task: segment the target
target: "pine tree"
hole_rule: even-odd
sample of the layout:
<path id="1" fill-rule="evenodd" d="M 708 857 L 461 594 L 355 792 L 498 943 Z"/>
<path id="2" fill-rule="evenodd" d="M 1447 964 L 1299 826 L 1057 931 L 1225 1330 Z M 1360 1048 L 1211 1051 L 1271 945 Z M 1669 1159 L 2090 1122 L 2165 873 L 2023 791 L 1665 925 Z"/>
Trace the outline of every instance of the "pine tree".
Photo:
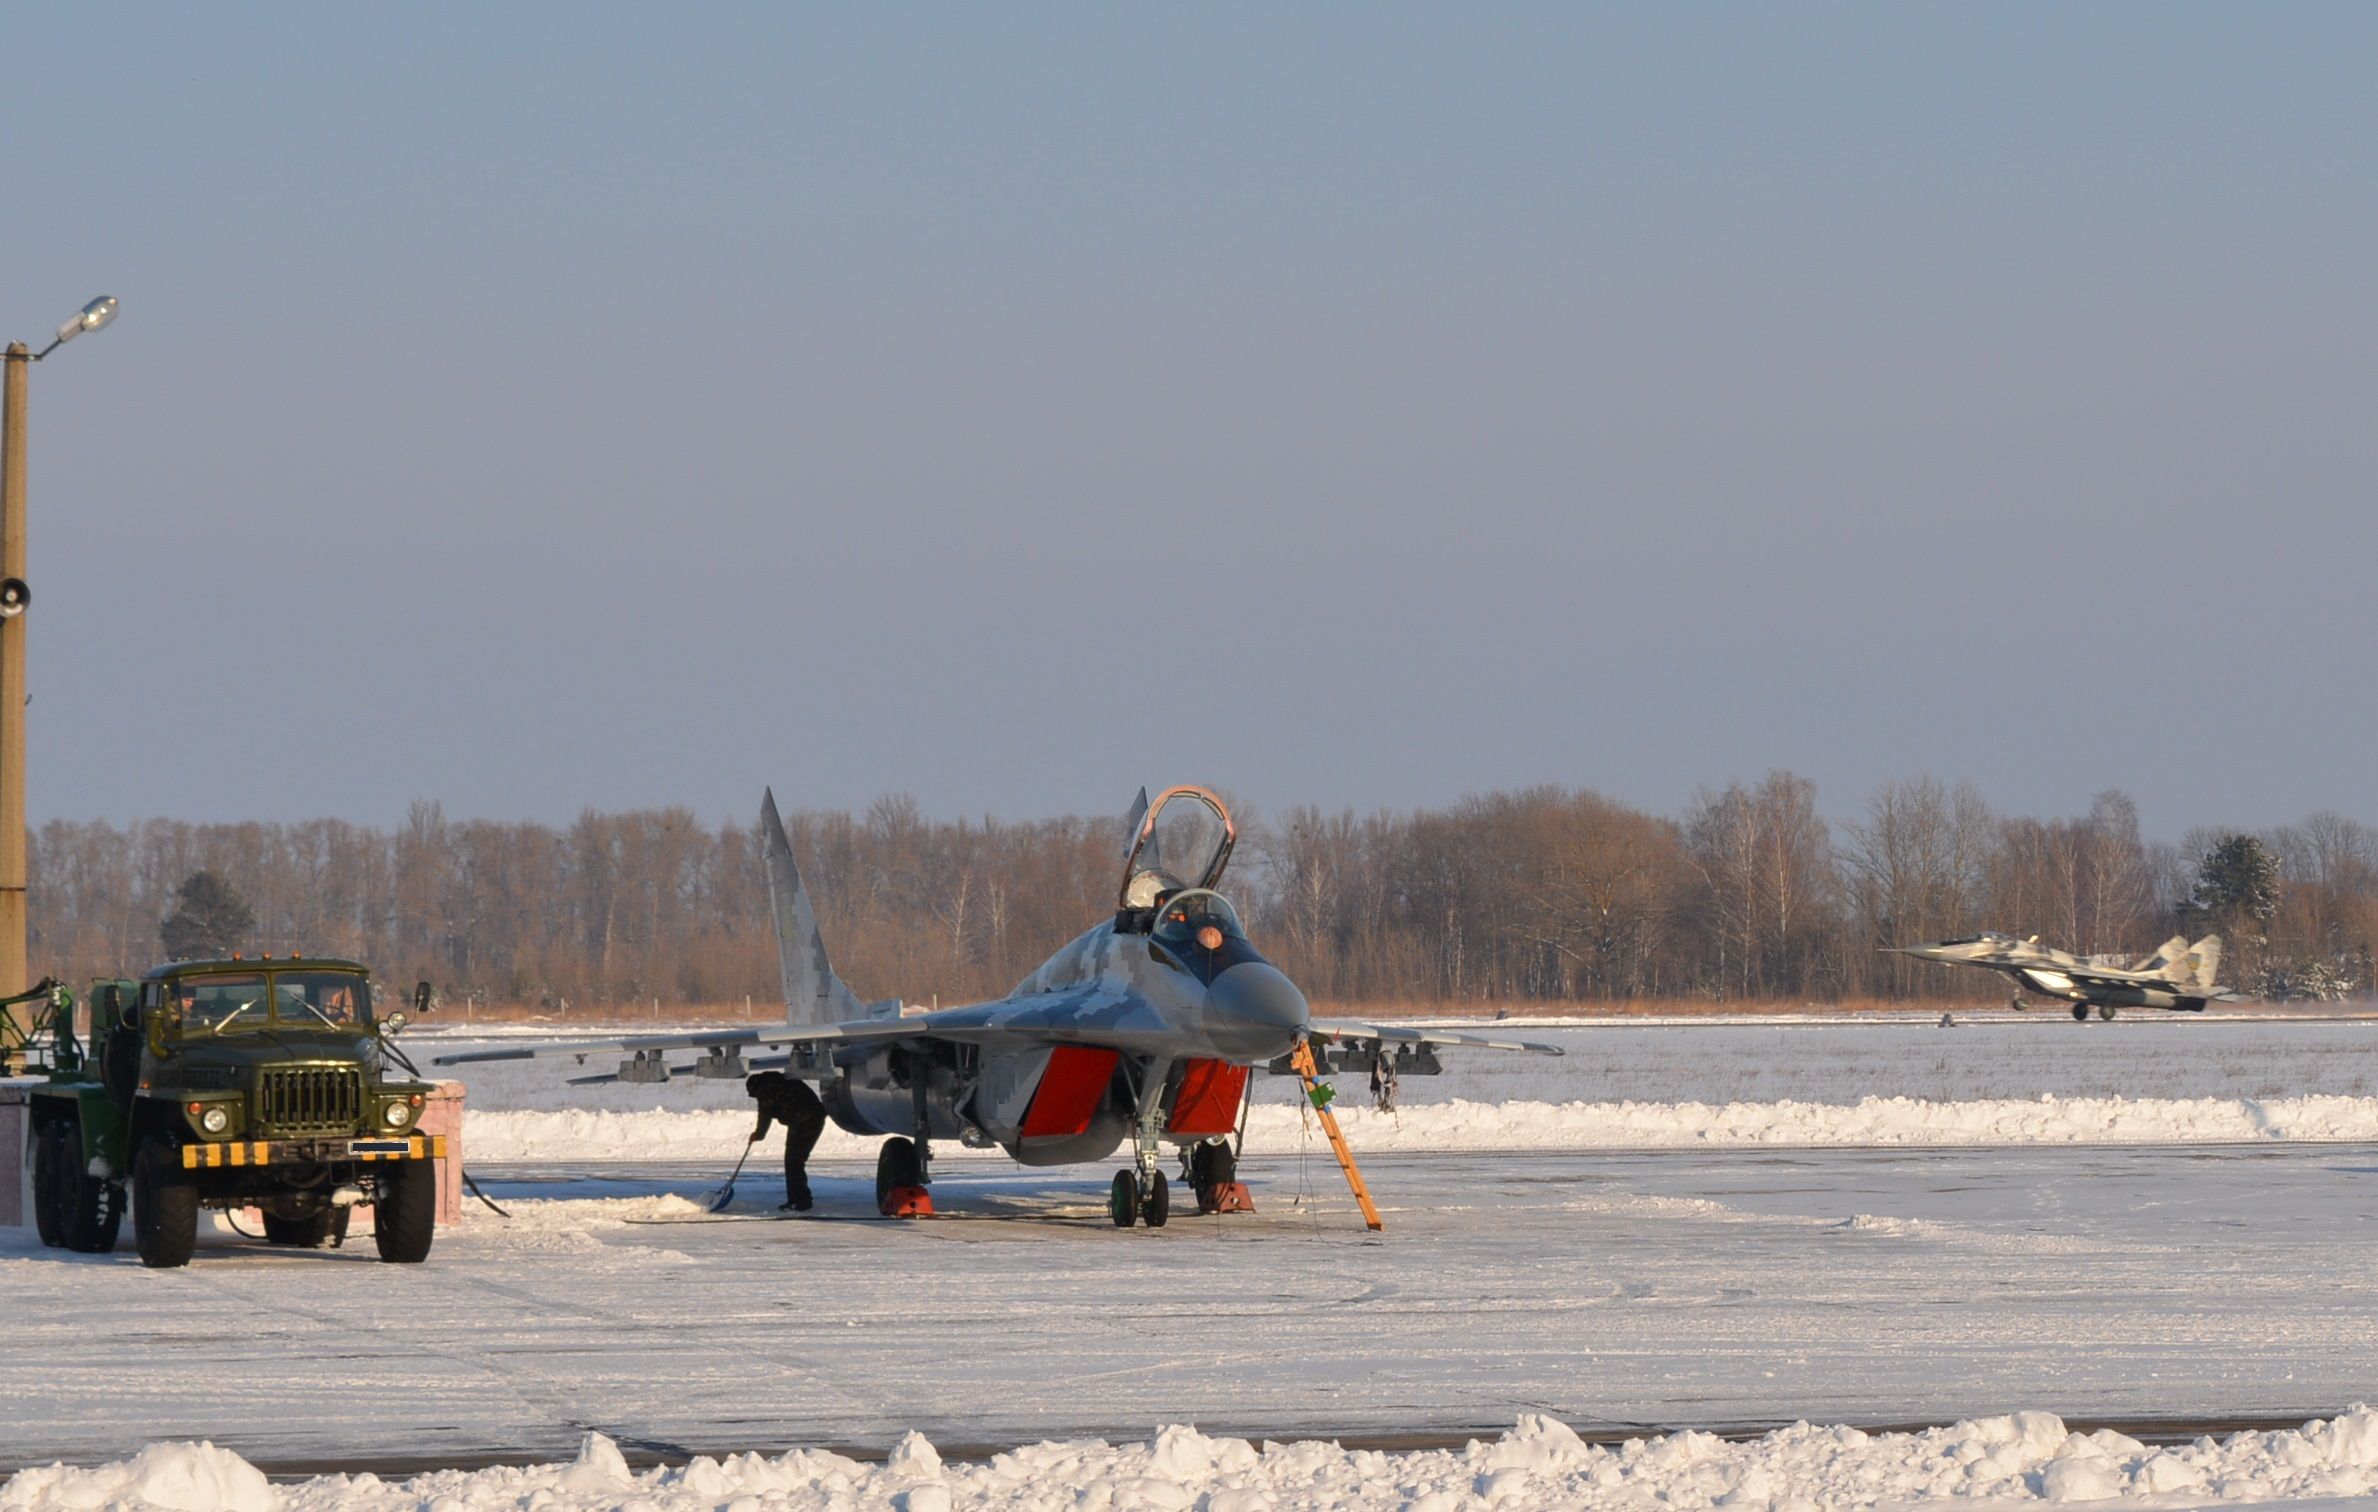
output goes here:
<path id="1" fill-rule="evenodd" d="M 177 908 L 159 926 L 166 955 L 173 960 L 225 956 L 243 942 L 255 923 L 252 910 L 223 877 L 203 869 L 184 879 L 175 890 Z"/>
<path id="2" fill-rule="evenodd" d="M 2259 943 L 2267 937 L 2268 924 L 2279 908 L 2278 861 L 2257 837 L 2245 834 L 2232 834 L 2222 838 L 2200 858 L 2197 876 L 2183 912 L 2188 921 L 2243 934 Z"/>

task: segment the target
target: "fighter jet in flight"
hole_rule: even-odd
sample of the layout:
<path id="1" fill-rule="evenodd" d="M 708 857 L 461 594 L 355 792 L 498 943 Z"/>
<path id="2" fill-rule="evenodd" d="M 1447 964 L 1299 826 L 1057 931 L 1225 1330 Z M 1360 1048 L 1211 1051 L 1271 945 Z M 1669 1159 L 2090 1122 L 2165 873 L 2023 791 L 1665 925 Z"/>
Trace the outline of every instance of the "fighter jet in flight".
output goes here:
<path id="1" fill-rule="evenodd" d="M 1237 835 L 1221 799 L 1201 787 L 1174 787 L 1150 805 L 1144 791 L 1126 826 L 1129 838 L 1115 910 L 1049 958 L 1002 1000 L 908 1015 L 897 1000 L 865 1004 L 834 972 L 771 793 L 762 802 L 763 841 L 789 1021 L 784 1028 L 704 1031 L 442 1056 L 438 1065 L 617 1050 L 630 1056 L 614 1081 L 666 1081 L 671 1052 L 702 1050 L 694 1075 L 735 1078 L 770 1064 L 815 1083 L 831 1120 L 853 1134 L 884 1137 L 877 1166 L 877 1207 L 888 1214 L 928 1212 L 932 1141 L 1001 1148 L 1026 1166 L 1101 1161 L 1128 1143 L 1132 1164 L 1113 1178 L 1108 1209 L 1116 1226 L 1163 1226 L 1169 1213 L 1168 1183 L 1158 1164 L 1166 1145 L 1179 1151 L 1202 1208 L 1235 1182 L 1235 1154 L 1227 1137 L 1241 1125 L 1253 1068 L 1280 1070 L 1303 1041 L 1323 1070 L 1377 1067 L 1412 1075 L 1437 1071 L 1437 1047 L 1462 1046 L 1561 1055 L 1553 1045 L 1310 1016 L 1304 994 L 1258 952 L 1232 906 L 1217 890 Z M 782 1048 L 781 1058 L 743 1060 L 750 1047 Z"/>
<path id="2" fill-rule="evenodd" d="M 2141 1007 L 2201 1012 L 2210 1001 L 2234 999 L 2235 995 L 2215 983 L 2222 942 L 2216 934 L 2191 943 L 2176 935 L 2135 967 L 2124 957 L 2103 955 L 2080 957 L 2040 944 L 2037 936 L 2021 939 L 1998 933 L 1985 933 L 1937 943 L 1894 948 L 1892 952 L 1952 964 L 1982 967 L 2011 977 L 2018 986 L 2012 1006 L 2025 1009 L 2024 989 L 2069 1002 L 2073 1018 L 2085 1021 L 2093 1007 L 2101 1019 L 2112 1020 L 2120 1007 Z"/>

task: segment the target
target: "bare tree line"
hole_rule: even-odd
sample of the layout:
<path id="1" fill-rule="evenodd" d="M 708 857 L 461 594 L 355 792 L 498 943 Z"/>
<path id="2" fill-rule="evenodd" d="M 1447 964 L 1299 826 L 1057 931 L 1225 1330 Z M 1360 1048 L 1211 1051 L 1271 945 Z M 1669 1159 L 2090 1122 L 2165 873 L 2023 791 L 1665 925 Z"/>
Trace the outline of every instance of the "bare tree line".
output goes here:
<path id="1" fill-rule="evenodd" d="M 2175 846 L 2144 841 L 2134 805 L 2119 792 L 2102 793 L 2084 816 L 2044 820 L 1996 813 L 1972 787 L 1919 778 L 1885 784 L 1851 822 L 1829 825 L 1806 778 L 1780 772 L 1698 795 L 1679 817 L 1655 816 L 1587 791 L 1550 787 L 1472 797 L 1444 809 L 1363 814 L 1294 808 L 1265 823 L 1248 815 L 1232 892 L 1265 950 L 1320 1000 L 1531 1003 L 1676 998 L 1736 1001 L 1969 998 L 1975 980 L 1879 948 L 1995 928 L 2090 953 L 2141 953 L 2177 929 L 2224 928 L 2233 982 L 2303 995 L 2368 994 L 2378 930 L 2378 831 L 2325 812 L 2252 839 L 2277 871 L 2267 908 L 2206 903 L 2199 871 L 2226 831 L 2192 830 Z M 425 802 L 390 831 L 325 819 L 298 824 L 48 823 L 33 836 L 31 900 L 35 967 L 74 981 L 153 965 L 175 885 L 202 869 L 227 879 L 255 911 L 255 949 L 353 955 L 401 982 L 427 976 L 448 996 L 537 1005 L 773 1001 L 779 992 L 755 825 L 706 826 L 683 808 L 582 815 L 571 826 L 451 820 Z M 861 993 L 961 1001 L 999 994 L 1113 902 L 1122 842 L 1117 818 L 931 821 L 903 796 L 856 814 L 795 813 L 787 823 L 840 971 Z"/>

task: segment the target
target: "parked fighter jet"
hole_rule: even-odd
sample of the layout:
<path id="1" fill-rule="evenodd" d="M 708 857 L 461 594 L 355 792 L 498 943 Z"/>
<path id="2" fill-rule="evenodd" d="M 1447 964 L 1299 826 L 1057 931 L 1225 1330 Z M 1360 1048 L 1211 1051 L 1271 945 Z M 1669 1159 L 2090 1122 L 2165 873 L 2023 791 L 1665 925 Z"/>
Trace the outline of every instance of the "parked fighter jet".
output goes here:
<path id="1" fill-rule="evenodd" d="M 763 799 L 764 848 L 789 1021 L 783 1029 L 715 1030 L 439 1057 L 438 1065 L 615 1050 L 631 1055 L 615 1080 L 665 1081 L 670 1051 L 705 1050 L 694 1074 L 722 1078 L 774 1063 L 816 1083 L 833 1122 L 852 1134 L 885 1136 L 876 1171 L 880 1212 L 927 1212 L 932 1140 L 1002 1148 L 1023 1164 L 1040 1166 L 1104 1160 L 1128 1140 L 1134 1164 L 1112 1180 L 1109 1212 L 1117 1226 L 1165 1224 L 1170 1204 L 1159 1151 L 1173 1145 L 1204 1208 L 1236 1179 L 1230 1135 L 1242 1122 L 1252 1068 L 1281 1069 L 1302 1040 L 1325 1070 L 1386 1066 L 1410 1075 L 1435 1072 L 1439 1045 L 1562 1054 L 1554 1045 L 1312 1017 L 1298 987 L 1259 954 L 1229 902 L 1216 890 L 1237 837 L 1222 801 L 1204 788 L 1176 787 L 1134 809 L 1116 911 L 1057 952 L 1001 1001 L 905 1016 L 897 1000 L 864 1004 L 833 971 L 771 793 Z M 743 1048 L 784 1046 L 783 1059 L 743 1061 Z"/>
<path id="2" fill-rule="evenodd" d="M 1947 963 L 1982 967 L 2010 976 L 2019 987 L 2012 1006 L 2026 1009 L 2022 988 L 2071 1002 L 2073 1018 L 2084 1021 L 2093 1007 L 2102 1019 L 2111 1020 L 2121 1006 L 2202 1012 L 2208 1002 L 2235 997 L 2215 984 L 2222 940 L 2211 934 L 2192 944 L 2176 935 L 2135 967 L 2119 956 L 2078 957 L 2040 944 L 2037 936 L 2020 940 L 2004 934 L 1986 933 L 1932 944 L 1894 948 L 1894 952 Z"/>

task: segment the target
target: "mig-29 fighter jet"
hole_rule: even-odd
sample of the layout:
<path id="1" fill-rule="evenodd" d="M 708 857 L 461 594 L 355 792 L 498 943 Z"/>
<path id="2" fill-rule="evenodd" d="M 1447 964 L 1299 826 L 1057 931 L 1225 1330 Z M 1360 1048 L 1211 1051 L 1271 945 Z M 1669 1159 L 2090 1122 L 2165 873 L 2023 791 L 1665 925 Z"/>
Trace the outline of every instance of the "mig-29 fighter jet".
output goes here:
<path id="1" fill-rule="evenodd" d="M 2084 1021 L 2093 1007 L 2102 1019 L 2111 1020 L 2121 1006 L 2201 1012 L 2210 1001 L 2233 999 L 2235 995 L 2215 983 L 2222 942 L 2216 934 L 2191 943 L 2176 935 L 2135 968 L 2119 955 L 2079 957 L 2040 944 L 2036 935 L 2022 940 L 2000 933 L 1986 933 L 1932 944 L 1893 948 L 1892 953 L 1997 971 L 2012 978 L 2018 987 L 2012 1006 L 2024 1009 L 2023 989 L 2071 1002 L 2073 1018 Z"/>
<path id="2" fill-rule="evenodd" d="M 1222 801 L 1204 788 L 1177 787 L 1135 807 L 1115 913 L 1077 936 L 999 1001 L 909 1015 L 896 1000 L 865 1004 L 834 972 L 773 799 L 766 795 L 760 818 L 789 1022 L 781 1029 L 725 1029 L 442 1056 L 437 1065 L 607 1051 L 628 1053 L 617 1081 L 666 1081 L 671 1051 L 704 1050 L 694 1075 L 731 1078 L 770 1064 L 817 1084 L 829 1117 L 848 1133 L 884 1137 L 877 1169 L 877 1205 L 885 1214 L 926 1212 L 932 1140 L 1001 1148 L 1026 1166 L 1102 1161 L 1128 1142 L 1133 1164 L 1113 1178 L 1109 1207 L 1116 1226 L 1165 1224 L 1170 1200 L 1158 1156 L 1167 1144 L 1178 1150 L 1202 1208 L 1236 1179 L 1230 1135 L 1241 1124 L 1253 1068 L 1283 1070 L 1302 1041 L 1323 1070 L 1382 1066 L 1413 1075 L 1437 1070 L 1436 1047 L 1459 1046 L 1561 1055 L 1554 1045 L 1313 1017 L 1296 985 L 1258 953 L 1229 902 L 1216 890 L 1237 837 Z M 747 1047 L 783 1047 L 781 1059 L 743 1060 Z"/>

